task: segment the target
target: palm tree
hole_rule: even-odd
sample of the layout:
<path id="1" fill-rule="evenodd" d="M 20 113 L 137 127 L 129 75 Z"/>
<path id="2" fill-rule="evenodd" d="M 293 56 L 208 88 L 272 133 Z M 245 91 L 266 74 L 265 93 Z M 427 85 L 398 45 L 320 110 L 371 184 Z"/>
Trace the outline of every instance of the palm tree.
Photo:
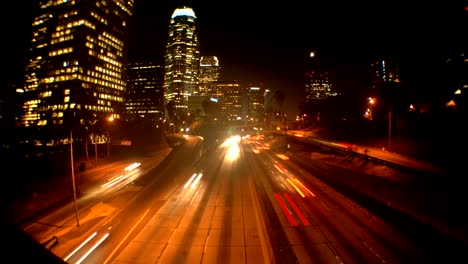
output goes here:
<path id="1" fill-rule="evenodd" d="M 278 127 L 280 125 L 282 120 L 284 121 L 284 116 L 282 112 L 283 105 L 285 100 L 285 94 L 283 90 L 275 90 L 271 97 L 267 98 L 267 102 L 266 109 L 267 115 L 274 115 L 278 123 Z"/>
<path id="2" fill-rule="evenodd" d="M 279 113 L 283 112 L 281 110 L 283 106 L 285 99 L 285 93 L 281 90 L 276 90 L 273 95 L 272 101 L 272 105 L 273 109 L 275 112 Z"/>

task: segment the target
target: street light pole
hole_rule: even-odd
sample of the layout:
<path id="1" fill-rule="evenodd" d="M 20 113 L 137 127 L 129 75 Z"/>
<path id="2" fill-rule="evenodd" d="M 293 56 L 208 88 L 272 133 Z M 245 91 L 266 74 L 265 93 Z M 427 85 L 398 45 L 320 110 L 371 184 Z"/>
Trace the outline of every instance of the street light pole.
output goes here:
<path id="1" fill-rule="evenodd" d="M 391 108 L 389 108 L 388 121 L 388 150 L 390 151 L 391 142 L 391 138 L 392 122 L 392 115 Z"/>
<path id="2" fill-rule="evenodd" d="M 111 141 L 109 129 L 108 128 L 107 145 L 107 157 L 110 158 L 110 145 Z M 108 117 L 107 121 L 109 122 L 113 122 L 114 121 L 114 117 L 113 116 L 109 116 L 111 117 Z"/>
<path id="3" fill-rule="evenodd" d="M 97 147 L 96 132 L 94 132 L 94 137 L 95 153 L 95 164 L 97 167 L 98 156 Z"/>
<path id="4" fill-rule="evenodd" d="M 110 158 L 110 139 L 106 139 L 108 140 L 107 143 L 107 158 Z"/>
<path id="5" fill-rule="evenodd" d="M 73 148 L 73 142 L 72 129 L 70 132 L 70 148 L 71 166 L 72 183 L 73 191 L 74 205 L 75 209 L 75 213 L 77 225 L 79 228 L 80 224 L 79 221 L 77 204 L 76 193 L 76 188 L 74 171 L 74 167 Z"/>

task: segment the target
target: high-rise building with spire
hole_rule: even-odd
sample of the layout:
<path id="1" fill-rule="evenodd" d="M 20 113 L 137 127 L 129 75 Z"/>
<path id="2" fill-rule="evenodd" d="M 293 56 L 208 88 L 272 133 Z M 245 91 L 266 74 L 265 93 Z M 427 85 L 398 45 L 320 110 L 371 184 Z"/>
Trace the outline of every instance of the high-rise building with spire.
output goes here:
<path id="1" fill-rule="evenodd" d="M 39 1 L 39 7 L 37 15 L 33 20 L 31 45 L 24 86 L 24 99 L 22 121 L 22 126 L 37 129 L 47 140 L 63 138 L 70 133 L 71 127 L 85 117 L 100 118 L 121 118 L 125 112 L 125 104 L 124 99 L 126 87 L 127 48 L 128 24 L 133 12 L 133 0 L 122 1 L 116 0 L 101 1 L 93 0 L 84 0 L 80 1 Z"/>
<path id="2" fill-rule="evenodd" d="M 188 107 L 188 97 L 195 94 L 198 94 L 200 59 L 199 43 L 196 28 L 196 17 L 193 9 L 187 6 L 182 6 L 174 10 L 170 20 L 168 41 L 166 45 L 165 61 L 164 90 L 165 105 L 171 104 L 171 110 L 166 111 L 166 116 L 173 118 L 176 116 L 182 116 L 187 113 Z"/>

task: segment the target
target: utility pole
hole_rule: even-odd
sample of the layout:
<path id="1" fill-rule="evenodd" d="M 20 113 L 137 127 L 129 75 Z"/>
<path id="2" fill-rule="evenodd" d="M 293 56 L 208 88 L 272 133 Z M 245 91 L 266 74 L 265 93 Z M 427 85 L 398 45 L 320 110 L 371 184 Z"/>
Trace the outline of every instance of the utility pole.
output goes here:
<path id="1" fill-rule="evenodd" d="M 390 152 L 391 142 L 391 138 L 392 122 L 392 112 L 390 107 L 389 106 L 388 122 L 388 149 Z"/>
<path id="2" fill-rule="evenodd" d="M 75 209 L 75 213 L 77 225 L 79 228 L 80 224 L 79 221 L 77 204 L 76 193 L 76 188 L 74 171 L 74 167 L 73 148 L 73 140 L 72 131 L 74 130 L 71 130 L 70 133 L 70 148 L 71 166 L 72 183 L 73 193 L 74 203 Z"/>
<path id="3" fill-rule="evenodd" d="M 97 146 L 96 132 L 94 132 L 94 137 L 95 153 L 95 165 L 97 166 L 98 157 Z"/>

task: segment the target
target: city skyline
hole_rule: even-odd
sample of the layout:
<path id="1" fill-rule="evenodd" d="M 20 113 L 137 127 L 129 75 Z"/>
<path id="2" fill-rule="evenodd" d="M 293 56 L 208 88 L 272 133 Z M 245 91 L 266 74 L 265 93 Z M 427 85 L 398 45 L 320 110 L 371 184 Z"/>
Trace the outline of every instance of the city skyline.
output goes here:
<path id="1" fill-rule="evenodd" d="M 285 104 L 288 114 L 297 112 L 297 105 L 303 98 L 305 88 L 302 79 L 304 58 L 312 50 L 316 50 L 331 68 L 332 80 L 337 91 L 346 94 L 354 94 L 367 85 L 369 81 L 362 76 L 369 71 L 372 56 L 387 53 L 392 54 L 401 61 L 402 79 L 412 79 L 416 81 L 425 82 L 424 78 L 433 74 L 431 66 L 440 62 L 449 50 L 463 46 L 462 29 L 467 10 L 462 3 L 427 4 L 419 6 L 407 6 L 397 0 L 390 5 L 376 3 L 369 7 L 362 4 L 310 3 L 294 6 L 277 6 L 273 4 L 241 2 L 227 8 L 210 1 L 201 3 L 193 3 L 193 8 L 197 16 L 201 51 L 201 55 L 219 57 L 222 75 L 220 79 L 263 82 L 270 90 L 280 89 L 287 93 Z M 166 35 L 171 13 L 179 3 L 158 2 L 145 0 L 137 0 L 131 24 L 133 30 L 130 34 L 130 55 L 149 54 L 163 59 Z M 8 8 L 15 15 L 12 21 L 4 19 L 3 24 L 15 25 L 6 27 L 5 31 L 12 39 L 7 45 L 7 49 L 11 50 L 6 57 L 7 64 L 12 66 L 7 68 L 1 82 L 21 80 L 31 32 L 32 10 L 36 1 L 28 0 L 21 3 L 10 3 Z"/>

